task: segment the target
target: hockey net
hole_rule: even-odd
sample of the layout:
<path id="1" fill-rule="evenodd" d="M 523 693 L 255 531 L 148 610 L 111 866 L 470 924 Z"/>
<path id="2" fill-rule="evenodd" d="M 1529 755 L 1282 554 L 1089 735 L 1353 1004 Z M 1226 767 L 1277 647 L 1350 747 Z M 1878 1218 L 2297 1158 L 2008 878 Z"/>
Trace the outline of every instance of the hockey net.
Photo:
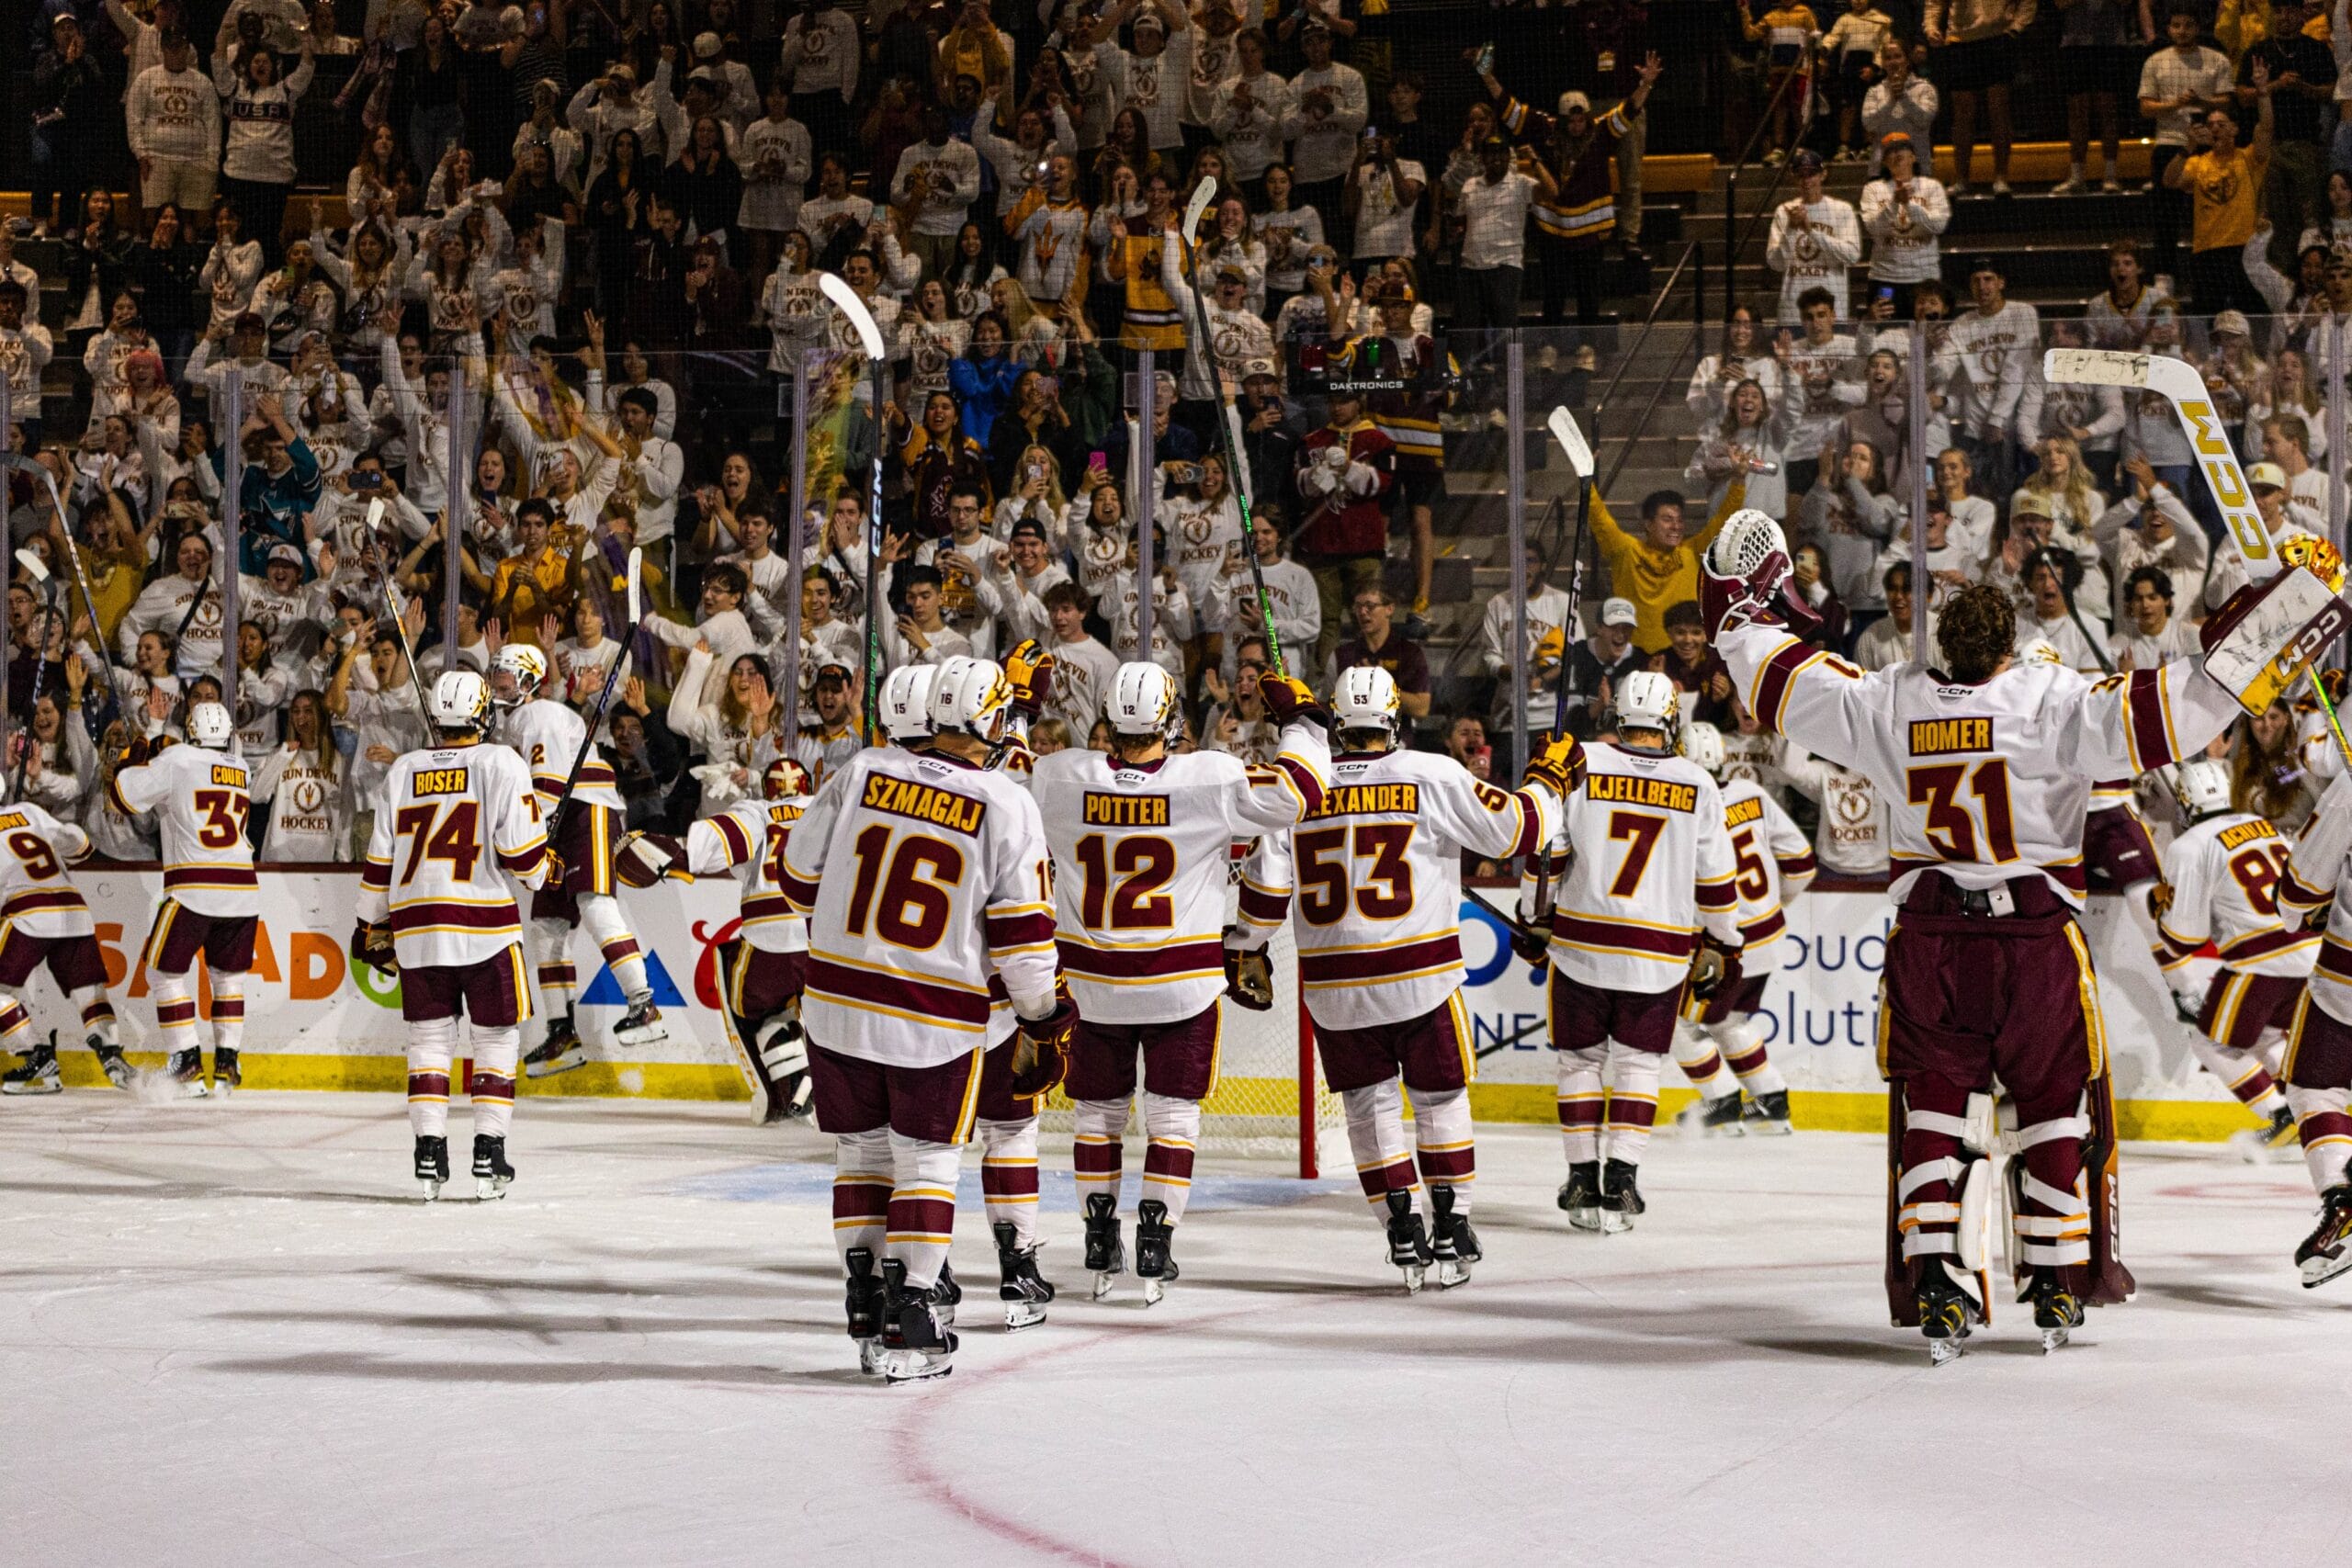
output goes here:
<path id="1" fill-rule="evenodd" d="M 1282 1160 L 1307 1179 L 1317 1176 L 1322 1160 L 1346 1160 L 1340 1098 L 1323 1082 L 1309 1025 L 1300 1005 L 1295 946 L 1287 923 L 1271 939 L 1274 1002 L 1267 1012 L 1253 1011 L 1225 998 L 1216 1085 L 1204 1105 L 1199 1154 Z M 1070 1102 L 1058 1089 L 1043 1104 L 1041 1131 L 1066 1139 L 1075 1131 Z M 1130 1118 L 1128 1142 L 1141 1144 L 1140 1116 Z M 1130 1168 L 1139 1168 L 1139 1156 L 1129 1161 Z"/>

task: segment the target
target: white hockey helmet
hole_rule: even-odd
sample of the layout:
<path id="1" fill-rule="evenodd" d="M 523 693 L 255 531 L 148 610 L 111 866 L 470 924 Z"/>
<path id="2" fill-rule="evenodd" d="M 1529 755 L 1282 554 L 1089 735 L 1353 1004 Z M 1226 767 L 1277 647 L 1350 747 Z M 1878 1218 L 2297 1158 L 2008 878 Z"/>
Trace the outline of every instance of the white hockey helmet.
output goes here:
<path id="1" fill-rule="evenodd" d="M 1114 734 L 1132 736 L 1164 735 L 1176 702 L 1177 692 L 1174 679 L 1157 663 L 1136 661 L 1120 665 L 1105 700 L 1105 716 Z"/>
<path id="2" fill-rule="evenodd" d="M 534 700 L 548 674 L 548 661 L 539 649 L 527 644 L 509 643 L 501 648 L 492 661 L 490 678 L 493 701 L 502 707 L 513 706 Z M 507 677 L 512 687 L 499 680 L 502 675 Z"/>
<path id="3" fill-rule="evenodd" d="M 1682 755 L 1713 776 L 1720 777 L 1727 760 L 1727 752 L 1721 732 L 1713 724 L 1694 720 L 1683 727 L 1680 747 Z"/>
<path id="4" fill-rule="evenodd" d="M 1333 689 L 1330 705 L 1335 727 L 1339 731 L 1381 730 L 1394 742 L 1401 727 L 1401 704 L 1393 677 L 1378 666 L 1356 666 L 1340 671 Z"/>
<path id="5" fill-rule="evenodd" d="M 909 664 L 893 671 L 883 682 L 880 701 L 880 721 L 885 733 L 893 741 L 907 743 L 931 736 L 930 697 L 941 667 L 925 664 Z"/>
<path id="6" fill-rule="evenodd" d="M 475 731 L 481 729 L 490 707 L 490 688 L 481 675 L 469 669 L 447 671 L 437 677 L 427 700 L 427 710 L 435 726 L 445 729 Z"/>
<path id="7" fill-rule="evenodd" d="M 2015 653 L 2018 664 L 2045 664 L 2054 666 L 2064 666 L 2065 660 L 2056 646 L 2044 637 L 2036 636 L 2019 644 Z"/>
<path id="8" fill-rule="evenodd" d="M 233 716 L 226 706 L 217 702 L 199 702 L 189 705 L 186 718 L 186 730 L 190 742 L 202 749 L 216 750 L 225 749 L 233 739 L 235 730 Z"/>
<path id="9" fill-rule="evenodd" d="M 1653 730 L 1669 738 L 1675 734 L 1680 707 L 1680 691 L 1670 677 L 1658 671 L 1640 671 L 1628 674 L 1615 694 L 1620 732 L 1641 729 Z"/>
<path id="10" fill-rule="evenodd" d="M 2195 756 L 2175 764 L 2170 782 L 2173 792 L 2187 816 L 2193 821 L 2233 809 L 2232 782 L 2227 763 L 2209 756 Z"/>
<path id="11" fill-rule="evenodd" d="M 1007 739 L 1013 692 L 1001 667 L 992 660 L 959 655 L 940 665 L 931 691 L 929 706 L 933 733 L 966 735 L 995 746 Z"/>

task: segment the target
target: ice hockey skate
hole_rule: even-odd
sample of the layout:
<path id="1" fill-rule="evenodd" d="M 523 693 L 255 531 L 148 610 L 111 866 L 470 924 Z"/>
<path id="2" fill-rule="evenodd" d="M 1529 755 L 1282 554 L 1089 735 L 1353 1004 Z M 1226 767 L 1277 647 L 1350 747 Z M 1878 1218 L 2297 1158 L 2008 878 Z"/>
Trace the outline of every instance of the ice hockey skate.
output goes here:
<path id="1" fill-rule="evenodd" d="M 516 1174 L 505 1156 L 505 1139 L 502 1136 L 476 1134 L 473 1144 L 471 1173 L 475 1180 L 477 1200 L 492 1201 L 503 1197 Z"/>
<path id="2" fill-rule="evenodd" d="M 946 1376 L 953 1371 L 952 1359 L 958 1344 L 957 1337 L 938 1320 L 931 1292 L 914 1290 L 907 1284 L 904 1261 L 889 1258 L 881 1264 L 886 1314 L 882 1336 L 884 1376 L 893 1384 Z"/>
<path id="3" fill-rule="evenodd" d="M 2352 1269 L 2352 1185 L 2330 1187 L 2323 1196 L 2324 1209 L 2317 1225 L 2294 1254 L 2305 1289 L 2316 1287 Z"/>
<path id="4" fill-rule="evenodd" d="M 1596 1160 L 1571 1165 L 1568 1178 L 1559 1190 L 1556 1205 L 1568 1214 L 1570 1224 L 1576 1229 L 1598 1233 L 1603 1228 L 1600 1212 L 1601 1193 L 1600 1163 Z"/>
<path id="5" fill-rule="evenodd" d="M 215 1047 L 211 1077 L 211 1091 L 215 1097 L 227 1099 L 242 1086 L 242 1070 L 239 1052 L 234 1048 Z"/>
<path id="6" fill-rule="evenodd" d="M 1638 1190 L 1636 1167 L 1631 1163 L 1612 1158 L 1607 1161 L 1603 1170 L 1600 1206 L 1601 1229 L 1608 1234 L 1619 1234 L 1632 1229 L 1634 1218 L 1645 1212 L 1645 1203 Z"/>
<path id="7" fill-rule="evenodd" d="M 92 1036 L 88 1043 L 109 1083 L 116 1089 L 129 1089 L 134 1081 L 135 1070 L 128 1061 L 120 1045 L 107 1045 L 97 1036 Z"/>
<path id="8" fill-rule="evenodd" d="M 1736 1090 L 1714 1100 L 1701 1099 L 1685 1107 L 1676 1115 L 1676 1126 L 1682 1131 L 1708 1137 L 1737 1137 L 1745 1134 L 1746 1111 L 1742 1095 Z"/>
<path id="9" fill-rule="evenodd" d="M 1386 1232 L 1391 1263 L 1402 1269 L 1406 1292 L 1413 1294 L 1419 1292 L 1433 1258 L 1422 1218 L 1414 1209 L 1409 1191 L 1391 1190 L 1385 1198 L 1387 1211 Z"/>
<path id="10" fill-rule="evenodd" d="M 1433 1213 L 1433 1233 L 1430 1245 L 1437 1284 L 1444 1290 L 1466 1283 L 1471 1274 L 1471 1265 L 1483 1259 L 1480 1245 L 1467 1215 L 1455 1213 L 1456 1193 L 1451 1186 L 1439 1186 L 1430 1189 Z"/>
<path id="11" fill-rule="evenodd" d="M 62 1091 L 62 1077 L 52 1032 L 49 1042 L 28 1049 L 20 1064 L 0 1078 L 0 1094 L 21 1096 L 55 1094 Z"/>
<path id="12" fill-rule="evenodd" d="M 2055 1268 L 2042 1267 L 2035 1270 L 2026 1296 L 2032 1305 L 2035 1324 L 2040 1333 L 2045 1354 L 2067 1344 L 2072 1330 L 2081 1325 L 2085 1316 L 2085 1305 L 2077 1296 L 2064 1287 Z"/>
<path id="13" fill-rule="evenodd" d="M 2297 1122 L 2291 1109 L 2282 1103 L 2272 1114 L 2265 1127 L 2243 1130 L 2231 1135 L 2229 1142 L 2245 1162 L 2251 1164 L 2267 1164 L 2282 1152 L 2296 1149 L 2298 1142 Z"/>
<path id="14" fill-rule="evenodd" d="M 1166 1205 L 1158 1200 L 1143 1200 L 1138 1203 L 1136 1231 L 1136 1272 L 1142 1281 L 1145 1304 L 1157 1304 L 1166 1294 L 1166 1285 L 1179 1278 L 1179 1270 L 1171 1256 L 1173 1226 L 1168 1222 Z"/>
<path id="15" fill-rule="evenodd" d="M 1004 1303 L 1007 1330 L 1015 1332 L 1046 1320 L 1046 1304 L 1055 1297 L 1055 1286 L 1043 1279 L 1038 1267 L 1037 1246 L 1020 1247 L 1016 1228 L 1011 1222 L 999 1222 L 992 1227 L 1001 1269 L 1000 1299 Z"/>
<path id="16" fill-rule="evenodd" d="M 573 1016 L 567 1012 L 549 1019 L 543 1042 L 525 1056 L 523 1064 L 526 1076 L 535 1078 L 548 1077 L 570 1071 L 584 1064 L 587 1059 L 585 1046 L 578 1035 Z"/>
<path id="17" fill-rule="evenodd" d="M 1767 1136 L 1789 1135 L 1792 1131 L 1787 1090 L 1782 1089 L 1749 1096 L 1743 1113 L 1744 1124 L 1748 1131 Z"/>
<path id="18" fill-rule="evenodd" d="M 1971 1331 L 1972 1299 L 1952 1278 L 1940 1259 L 1930 1258 L 1925 1262 L 1916 1293 L 1920 1328 L 1928 1344 L 1931 1366 L 1942 1367 L 1960 1358 Z"/>
<path id="19" fill-rule="evenodd" d="M 661 1010 L 649 1000 L 632 1003 L 614 1029 L 616 1042 L 623 1046 L 637 1047 L 658 1043 L 667 1039 L 666 1027 L 662 1024 Z"/>
<path id="20" fill-rule="evenodd" d="M 414 1138 L 413 1171 L 426 1201 L 435 1201 L 449 1179 L 449 1168 L 446 1136 L 420 1134 Z"/>
<path id="21" fill-rule="evenodd" d="M 1115 1195 L 1097 1192 L 1089 1196 L 1085 1203 L 1085 1266 L 1092 1276 L 1091 1297 L 1100 1301 L 1108 1295 L 1116 1276 L 1125 1271 L 1125 1251 L 1121 1239 Z"/>
<path id="22" fill-rule="evenodd" d="M 165 1071 L 177 1086 L 176 1092 L 179 1098 L 187 1099 L 206 1098 L 210 1091 L 205 1080 L 201 1053 L 197 1048 L 189 1047 L 172 1053 Z"/>
<path id="23" fill-rule="evenodd" d="M 867 1375 L 880 1376 L 884 1370 L 882 1337 L 886 1303 L 883 1286 L 875 1270 L 875 1259 L 868 1248 L 850 1248 L 843 1259 L 845 1273 L 845 1311 L 847 1333 L 859 1351 L 860 1371 Z"/>

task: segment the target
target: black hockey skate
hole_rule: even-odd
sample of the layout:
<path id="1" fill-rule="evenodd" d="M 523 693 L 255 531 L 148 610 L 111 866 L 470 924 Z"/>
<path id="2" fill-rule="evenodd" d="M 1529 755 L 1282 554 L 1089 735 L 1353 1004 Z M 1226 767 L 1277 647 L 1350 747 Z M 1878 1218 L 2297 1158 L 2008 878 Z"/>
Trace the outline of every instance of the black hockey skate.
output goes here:
<path id="1" fill-rule="evenodd" d="M 1677 1116 L 1677 1125 L 1687 1131 L 1696 1131 L 1703 1136 L 1742 1136 L 1745 1131 L 1743 1097 L 1736 1088 L 1732 1092 L 1714 1100 L 1702 1100 L 1684 1108 Z"/>
<path id="2" fill-rule="evenodd" d="M 1456 1192 L 1451 1186 L 1432 1185 L 1430 1190 L 1433 1214 L 1431 1249 L 1437 1285 L 1445 1290 L 1468 1281 L 1471 1265 L 1482 1259 L 1482 1250 L 1467 1215 L 1455 1213 Z"/>
<path id="3" fill-rule="evenodd" d="M 1390 1262 L 1402 1270 L 1408 1293 L 1416 1293 L 1421 1289 L 1433 1257 L 1422 1218 L 1414 1209 L 1411 1192 L 1391 1189 L 1385 1195 L 1387 1236 Z"/>
<path id="4" fill-rule="evenodd" d="M 662 1024 L 661 1010 L 649 998 L 632 1001 L 615 1029 L 615 1039 L 619 1045 L 633 1047 L 660 1043 L 667 1038 L 666 1027 Z"/>
<path id="5" fill-rule="evenodd" d="M 535 1078 L 555 1076 L 580 1066 L 587 1060 L 585 1049 L 577 1033 L 573 1014 L 568 1010 L 563 1015 L 549 1019 L 543 1042 L 522 1059 L 526 1076 Z"/>
<path id="6" fill-rule="evenodd" d="M 909 1287 L 903 1260 L 886 1259 L 881 1266 L 886 1303 L 882 1343 L 884 1375 L 892 1384 L 949 1375 L 958 1337 L 936 1319 L 930 1292 Z"/>
<path id="7" fill-rule="evenodd" d="M 1637 1167 L 1632 1163 L 1612 1158 L 1607 1161 L 1603 1170 L 1600 1209 L 1601 1228 L 1608 1234 L 1623 1233 L 1633 1228 L 1634 1219 L 1645 1212 L 1645 1204 L 1637 1187 Z"/>
<path id="8" fill-rule="evenodd" d="M 2299 1247 L 2295 1255 L 2304 1288 L 2313 1288 L 2352 1269 L 2352 1184 L 2340 1184 L 2327 1189 L 2322 1196 L 2324 1210 L 2315 1229 Z"/>
<path id="9" fill-rule="evenodd" d="M 205 1098 L 209 1092 L 204 1075 L 200 1050 L 191 1047 L 174 1052 L 168 1061 L 166 1071 L 175 1085 L 178 1098 Z"/>
<path id="10" fill-rule="evenodd" d="M 414 1140 L 413 1168 L 415 1179 L 423 1189 L 425 1201 L 435 1201 L 449 1179 L 449 1167 L 446 1137 L 438 1135 L 417 1135 Z"/>
<path id="11" fill-rule="evenodd" d="M 1557 1194 L 1557 1207 L 1567 1213 L 1572 1228 L 1594 1232 L 1603 1229 L 1600 1213 L 1601 1192 L 1600 1163 L 1596 1160 L 1571 1164 L 1568 1177 Z"/>
<path id="12" fill-rule="evenodd" d="M 1167 1219 L 1166 1203 L 1157 1200 L 1144 1200 L 1138 1203 L 1136 1231 L 1136 1273 L 1143 1281 L 1143 1295 L 1147 1306 L 1164 1299 L 1166 1285 L 1181 1277 L 1172 1257 L 1173 1226 Z"/>
<path id="13" fill-rule="evenodd" d="M 15 1068 L 0 1077 L 0 1094 L 21 1096 L 55 1094 L 62 1090 L 53 1032 L 47 1043 L 28 1048 L 22 1062 Z"/>
<path id="14" fill-rule="evenodd" d="M 1953 1279 L 1941 1260 L 1931 1257 L 1923 1263 L 1915 1296 L 1921 1332 L 1928 1342 L 1932 1366 L 1944 1366 L 1962 1354 L 1962 1342 L 1970 1336 L 1973 1299 Z"/>
<path id="15" fill-rule="evenodd" d="M 242 1073 L 238 1049 L 215 1047 L 211 1080 L 212 1092 L 215 1097 L 228 1099 L 242 1084 Z"/>
<path id="16" fill-rule="evenodd" d="M 882 1332 L 886 1304 L 883 1286 L 876 1275 L 874 1258 L 869 1248 L 850 1248 L 845 1255 L 846 1292 L 845 1306 L 847 1331 L 859 1350 L 861 1371 L 868 1375 L 880 1375 L 883 1371 Z"/>
<path id="17" fill-rule="evenodd" d="M 942 1326 L 950 1327 L 954 1326 L 963 1292 L 947 1261 L 943 1259 L 939 1277 L 927 1292 L 927 1299 Z"/>
<path id="18" fill-rule="evenodd" d="M 1120 1234 L 1116 1195 L 1110 1193 L 1093 1193 L 1086 1198 L 1084 1223 L 1085 1266 L 1092 1275 L 1091 1296 L 1100 1301 L 1109 1293 L 1114 1277 L 1125 1271 L 1125 1258 Z"/>
<path id="19" fill-rule="evenodd" d="M 506 1157 L 504 1137 L 476 1134 L 473 1142 L 471 1174 L 475 1178 L 477 1200 L 489 1201 L 503 1197 L 504 1190 L 513 1181 L 515 1173 Z"/>
<path id="20" fill-rule="evenodd" d="M 1782 1089 L 1750 1097 L 1745 1111 L 1745 1122 L 1748 1131 L 1768 1135 L 1789 1135 L 1792 1131 L 1787 1089 Z"/>
<path id="21" fill-rule="evenodd" d="M 1020 1247 L 1016 1227 L 1010 1222 L 997 1222 L 992 1228 L 999 1256 L 1001 1273 L 1000 1299 L 1005 1303 L 1007 1331 L 1017 1331 L 1046 1320 L 1046 1303 L 1054 1299 L 1055 1287 L 1042 1278 L 1037 1265 L 1037 1246 Z"/>
<path id="22" fill-rule="evenodd" d="M 2083 1325 L 2086 1311 L 2082 1301 L 2064 1285 L 2059 1269 L 2046 1265 L 2035 1267 L 2025 1297 L 2032 1304 L 2035 1325 L 2041 1332 L 2043 1350 L 2047 1353 L 2067 1344 L 2071 1330 Z"/>
<path id="23" fill-rule="evenodd" d="M 98 1036 L 92 1035 L 87 1043 L 107 1079 L 116 1089 L 129 1089 L 134 1080 L 134 1071 L 120 1046 L 104 1043 Z"/>
<path id="24" fill-rule="evenodd" d="M 2275 1152 L 2295 1146 L 2298 1140 L 2298 1125 L 2292 1110 L 2282 1103 L 2262 1128 L 2246 1130 L 2233 1134 L 2230 1141 L 2246 1163 L 2267 1163 Z"/>

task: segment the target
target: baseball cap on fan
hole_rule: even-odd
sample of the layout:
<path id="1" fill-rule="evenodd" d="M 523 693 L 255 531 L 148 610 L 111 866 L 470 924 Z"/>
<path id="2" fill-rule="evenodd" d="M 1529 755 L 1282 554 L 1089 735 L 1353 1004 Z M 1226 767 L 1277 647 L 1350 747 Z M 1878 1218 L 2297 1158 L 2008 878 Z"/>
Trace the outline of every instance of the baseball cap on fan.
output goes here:
<path id="1" fill-rule="evenodd" d="M 693 42 L 693 51 L 697 60 L 714 60 L 723 52 L 724 45 L 719 36 L 714 31 L 705 31 L 696 35 Z"/>
<path id="2" fill-rule="evenodd" d="M 1603 602 L 1600 617 L 1602 626 L 1637 626 L 1639 619 L 1638 613 L 1632 601 L 1620 597 L 1610 597 Z"/>

